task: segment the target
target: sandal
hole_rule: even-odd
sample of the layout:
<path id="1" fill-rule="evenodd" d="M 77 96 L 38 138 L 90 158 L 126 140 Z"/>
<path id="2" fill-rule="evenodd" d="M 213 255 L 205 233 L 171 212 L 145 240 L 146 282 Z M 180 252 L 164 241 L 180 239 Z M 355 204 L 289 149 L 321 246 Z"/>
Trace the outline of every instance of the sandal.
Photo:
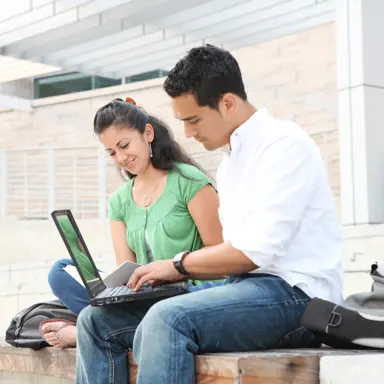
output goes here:
<path id="1" fill-rule="evenodd" d="M 41 336 L 45 340 L 51 345 L 45 338 L 45 334 L 49 333 L 53 333 L 57 339 L 61 343 L 63 348 L 70 348 L 74 346 L 69 344 L 66 340 L 64 340 L 60 333 L 61 330 L 66 327 L 71 326 L 76 326 L 76 323 L 65 319 L 59 318 L 52 318 L 54 319 L 49 319 L 44 321 L 40 323 L 39 327 Z M 44 328 L 43 330 L 44 325 L 48 324 L 49 323 L 63 323 L 60 327 L 55 330 L 51 330 L 44 332 Z"/>

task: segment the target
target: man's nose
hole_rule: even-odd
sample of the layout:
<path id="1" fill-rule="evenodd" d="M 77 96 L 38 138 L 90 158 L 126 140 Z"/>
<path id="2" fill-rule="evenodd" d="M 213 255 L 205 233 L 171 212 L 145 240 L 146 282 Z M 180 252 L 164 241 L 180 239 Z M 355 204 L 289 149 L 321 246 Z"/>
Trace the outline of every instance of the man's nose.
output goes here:
<path id="1" fill-rule="evenodd" d="M 185 136 L 188 138 L 194 137 L 195 133 L 194 129 L 189 125 L 188 124 L 184 124 L 184 128 Z"/>

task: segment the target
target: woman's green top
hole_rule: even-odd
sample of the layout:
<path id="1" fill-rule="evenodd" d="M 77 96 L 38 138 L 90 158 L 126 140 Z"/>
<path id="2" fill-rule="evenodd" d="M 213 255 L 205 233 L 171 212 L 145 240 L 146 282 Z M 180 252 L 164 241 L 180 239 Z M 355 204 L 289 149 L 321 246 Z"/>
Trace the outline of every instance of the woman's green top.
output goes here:
<path id="1" fill-rule="evenodd" d="M 138 206 L 134 201 L 132 195 L 132 189 L 134 178 L 118 189 L 111 197 L 109 203 L 109 219 L 123 221 L 126 225 L 126 236 L 130 249 L 135 253 L 137 262 L 141 264 L 146 264 L 152 260 L 164 260 L 172 258 L 178 253 L 184 251 L 194 251 L 203 247 L 203 242 L 194 221 L 189 212 L 188 205 L 198 191 L 206 185 L 211 183 L 208 177 L 196 167 L 190 165 L 178 163 L 177 169 L 168 172 L 164 189 L 159 198 L 147 208 Z M 148 248 L 152 254 L 148 255 Z"/>

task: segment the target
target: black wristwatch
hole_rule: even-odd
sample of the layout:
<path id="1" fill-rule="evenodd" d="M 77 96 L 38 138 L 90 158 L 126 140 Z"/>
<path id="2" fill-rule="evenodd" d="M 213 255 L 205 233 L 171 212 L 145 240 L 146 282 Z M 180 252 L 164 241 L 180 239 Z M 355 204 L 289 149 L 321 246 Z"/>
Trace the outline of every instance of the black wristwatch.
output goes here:
<path id="1" fill-rule="evenodd" d="M 175 256 L 173 259 L 173 264 L 175 268 L 179 273 L 183 275 L 188 276 L 189 274 L 184 268 L 182 264 L 183 260 L 190 252 L 191 251 L 183 251 Z"/>

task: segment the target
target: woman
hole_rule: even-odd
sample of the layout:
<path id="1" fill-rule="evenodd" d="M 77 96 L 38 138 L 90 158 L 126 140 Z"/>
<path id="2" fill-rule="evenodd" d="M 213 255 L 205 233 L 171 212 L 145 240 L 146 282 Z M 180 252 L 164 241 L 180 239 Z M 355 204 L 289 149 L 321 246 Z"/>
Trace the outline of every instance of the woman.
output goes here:
<path id="1" fill-rule="evenodd" d="M 138 107 L 132 99 L 125 100 L 116 99 L 99 109 L 94 119 L 94 131 L 112 159 L 129 181 L 112 195 L 109 202 L 109 215 L 113 245 L 118 266 L 126 260 L 144 264 L 156 260 L 168 259 L 185 250 L 192 251 L 208 246 L 216 245 L 222 242 L 222 230 L 218 215 L 218 197 L 208 178 L 186 154 L 172 137 L 167 125 Z M 84 287 L 75 281 L 64 269 L 68 264 L 73 265 L 71 260 L 60 260 L 53 267 L 49 275 L 49 283 L 54 294 L 71 310 L 77 314 L 89 304 L 89 297 Z M 42 325 L 43 336 L 48 343 L 60 349 L 76 345 L 76 328 L 75 324 L 56 319 Z M 190 291 L 221 284 L 221 282 L 190 282 Z"/>

